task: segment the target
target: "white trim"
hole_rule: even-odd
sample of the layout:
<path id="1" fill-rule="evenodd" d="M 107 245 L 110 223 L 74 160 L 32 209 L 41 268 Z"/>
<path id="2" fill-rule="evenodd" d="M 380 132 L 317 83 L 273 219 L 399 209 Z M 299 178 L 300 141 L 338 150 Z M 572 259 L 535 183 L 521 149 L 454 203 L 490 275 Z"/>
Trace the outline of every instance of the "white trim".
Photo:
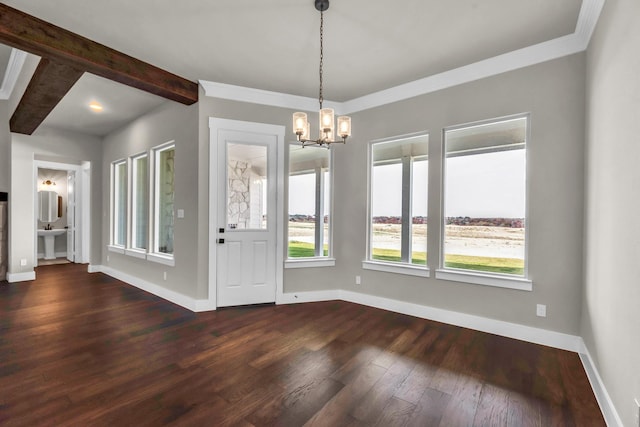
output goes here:
<path id="1" fill-rule="evenodd" d="M 25 61 L 27 57 L 27 53 L 13 47 L 9 58 L 0 90 L 0 99 L 4 100 L 8 100 L 12 93 Z"/>
<path id="2" fill-rule="evenodd" d="M 456 271 L 445 269 L 437 269 L 435 273 L 436 279 L 489 286 L 527 291 L 532 291 L 532 281 L 527 279 L 515 277 L 509 277 L 501 275 L 485 274 L 478 272 Z"/>
<path id="3" fill-rule="evenodd" d="M 198 300 L 180 293 L 170 290 L 159 285 L 106 266 L 100 266 L 101 272 L 107 275 L 161 298 L 187 309 L 195 312 L 204 311 L 208 308 L 208 301 L 204 300 Z"/>
<path id="4" fill-rule="evenodd" d="M 87 272 L 90 273 L 95 273 L 102 272 L 104 268 L 102 265 L 97 265 L 89 264 L 87 268 Z"/>
<path id="5" fill-rule="evenodd" d="M 356 303 L 422 318 L 436 321 L 511 338 L 571 351 L 578 352 L 582 349 L 582 342 L 580 337 L 557 332 L 468 314 L 391 299 L 348 291 L 341 291 L 340 296 L 342 300 Z"/>
<path id="6" fill-rule="evenodd" d="M 283 293 L 277 303 L 278 304 L 293 304 L 298 303 L 319 302 L 324 301 L 341 300 L 340 295 L 341 291 L 336 289 L 337 290 L 311 291 L 303 292 Z"/>
<path id="7" fill-rule="evenodd" d="M 168 255 L 156 253 L 147 253 L 146 257 L 148 261 L 154 262 L 169 266 L 175 266 L 175 259 L 172 255 Z"/>
<path id="8" fill-rule="evenodd" d="M 140 259 L 146 259 L 147 257 L 147 253 L 141 250 L 135 249 L 125 249 L 124 252 L 125 255 L 133 257 Z"/>
<path id="9" fill-rule="evenodd" d="M 583 342 L 583 348 L 579 355 L 599 406 L 607 424 L 610 427 L 623 427 L 623 424 L 615 407 L 594 363 L 590 353 Z"/>
<path id="10" fill-rule="evenodd" d="M 342 102 L 325 101 L 325 105 L 334 109 L 338 115 L 350 114 L 441 90 L 451 87 L 566 56 L 586 50 L 600 15 L 605 0 L 583 0 L 574 33 L 520 49 L 417 80 Z M 306 111 L 317 111 L 317 99 L 214 82 L 198 80 L 205 92 L 204 96 Z"/>
<path id="11" fill-rule="evenodd" d="M 6 276 L 6 280 L 10 283 L 26 281 L 32 281 L 36 279 L 36 275 L 35 271 L 31 270 L 33 271 L 27 272 L 15 273 L 7 272 Z"/>
<path id="12" fill-rule="evenodd" d="M 204 90 L 205 96 L 210 97 L 257 104 L 279 107 L 311 112 L 318 111 L 319 107 L 317 98 L 312 98 L 271 91 L 202 80 L 198 80 Z M 328 108 L 334 108 L 335 114 L 340 115 L 341 114 L 342 103 L 323 100 L 323 107 Z"/>
<path id="13" fill-rule="evenodd" d="M 107 248 L 109 252 L 113 252 L 121 254 L 125 254 L 125 249 L 123 246 L 107 245 Z"/>
<path id="14" fill-rule="evenodd" d="M 285 269 L 307 268 L 324 267 L 331 267 L 335 266 L 336 258 L 330 258 L 324 257 L 322 258 L 302 258 L 298 259 L 292 258 L 286 260 L 284 266 Z"/>
<path id="15" fill-rule="evenodd" d="M 55 258 L 66 258 L 67 256 L 67 252 L 55 252 L 54 255 Z M 37 253 L 37 258 L 38 260 L 43 259 L 45 258 L 45 254 L 43 253 Z"/>
<path id="16" fill-rule="evenodd" d="M 582 50 L 586 50 L 596 26 L 601 12 L 605 2 L 605 0 L 584 0 L 581 7 L 574 34 L 577 36 L 581 43 Z"/>
<path id="17" fill-rule="evenodd" d="M 426 278 L 430 277 L 430 272 L 429 268 L 415 265 L 400 263 L 394 263 L 366 260 L 362 262 L 362 268 L 366 270 L 372 270 L 392 273 L 416 276 Z"/>

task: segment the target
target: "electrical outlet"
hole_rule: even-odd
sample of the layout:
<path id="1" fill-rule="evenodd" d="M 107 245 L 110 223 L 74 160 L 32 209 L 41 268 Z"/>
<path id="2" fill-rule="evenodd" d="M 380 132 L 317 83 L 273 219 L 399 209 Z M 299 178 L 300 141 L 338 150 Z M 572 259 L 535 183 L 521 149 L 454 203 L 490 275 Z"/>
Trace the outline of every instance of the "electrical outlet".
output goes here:
<path id="1" fill-rule="evenodd" d="M 26 266 L 27 264 L 27 259 L 21 259 L 20 261 L 20 265 L 22 266 Z"/>
<path id="2" fill-rule="evenodd" d="M 357 275 L 356 277 L 355 275 L 355 284 L 357 285 L 361 285 L 361 276 Z"/>
<path id="3" fill-rule="evenodd" d="M 185 209 L 178 209 L 177 212 L 177 218 L 184 218 L 185 215 L 184 210 Z"/>
<path id="4" fill-rule="evenodd" d="M 107 256 L 107 262 L 111 261 L 110 260 L 110 258 L 108 254 Z"/>
<path id="5" fill-rule="evenodd" d="M 540 317 L 546 317 L 546 305 L 541 304 L 537 304 L 536 311 L 537 316 Z"/>
<path id="6" fill-rule="evenodd" d="M 166 270 L 163 274 L 163 278 L 166 282 L 167 278 L 167 274 Z"/>

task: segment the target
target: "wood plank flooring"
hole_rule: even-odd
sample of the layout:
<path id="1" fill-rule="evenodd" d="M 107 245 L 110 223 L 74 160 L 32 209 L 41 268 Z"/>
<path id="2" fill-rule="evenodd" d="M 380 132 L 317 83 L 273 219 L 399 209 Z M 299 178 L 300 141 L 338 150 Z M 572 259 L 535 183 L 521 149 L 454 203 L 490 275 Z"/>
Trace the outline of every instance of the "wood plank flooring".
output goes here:
<path id="1" fill-rule="evenodd" d="M 36 282 L 0 285 L 0 426 L 162 426 L 494 426 L 605 426 L 604 421 L 577 354 L 345 302 L 328 302 L 292 305 L 236 308 L 196 314 L 99 273 L 87 274 L 85 264 L 38 266 Z"/>

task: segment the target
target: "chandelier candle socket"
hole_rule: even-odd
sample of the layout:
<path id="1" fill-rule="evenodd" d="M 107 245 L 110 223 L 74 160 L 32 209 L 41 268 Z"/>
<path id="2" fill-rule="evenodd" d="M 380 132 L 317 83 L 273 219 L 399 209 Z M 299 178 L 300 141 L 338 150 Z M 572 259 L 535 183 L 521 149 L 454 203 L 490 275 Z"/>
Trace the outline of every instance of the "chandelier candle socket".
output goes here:
<path id="1" fill-rule="evenodd" d="M 323 14 L 329 7 L 329 0 L 314 0 L 316 9 L 321 12 L 320 35 L 320 57 L 319 74 L 320 78 L 319 93 L 319 136 L 317 140 L 310 139 L 310 125 L 306 113 L 300 112 L 293 113 L 293 130 L 302 146 L 311 145 L 326 145 L 328 148 L 330 144 L 338 142 L 345 143 L 347 138 L 351 135 L 351 118 L 347 116 L 340 116 L 337 120 L 337 135 L 342 139 L 334 141 L 335 127 L 334 109 L 328 108 L 323 108 L 323 31 L 324 23 Z"/>

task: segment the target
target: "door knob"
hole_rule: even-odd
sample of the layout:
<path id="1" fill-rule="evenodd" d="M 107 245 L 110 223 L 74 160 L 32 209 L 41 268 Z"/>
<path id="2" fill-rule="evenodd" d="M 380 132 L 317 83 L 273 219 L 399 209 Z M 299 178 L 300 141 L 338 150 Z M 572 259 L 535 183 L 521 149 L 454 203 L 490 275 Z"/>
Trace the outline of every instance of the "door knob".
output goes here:
<path id="1" fill-rule="evenodd" d="M 219 238 L 218 241 L 219 244 L 224 244 L 224 240 L 223 238 Z"/>

